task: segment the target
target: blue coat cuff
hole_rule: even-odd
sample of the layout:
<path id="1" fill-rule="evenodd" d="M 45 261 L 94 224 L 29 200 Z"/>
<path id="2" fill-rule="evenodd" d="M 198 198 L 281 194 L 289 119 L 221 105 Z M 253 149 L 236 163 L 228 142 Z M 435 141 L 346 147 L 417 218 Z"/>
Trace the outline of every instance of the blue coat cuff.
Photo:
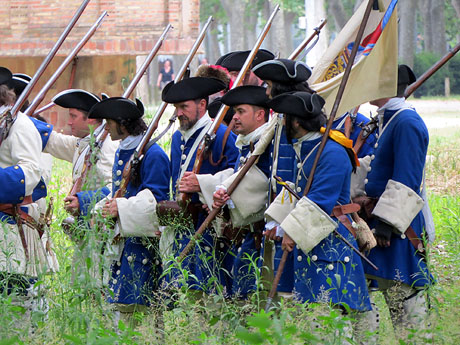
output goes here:
<path id="1" fill-rule="evenodd" d="M 34 201 L 36 201 L 44 197 L 46 197 L 47 193 L 47 187 L 42 177 L 40 181 L 34 189 L 32 195 L 33 202 Z"/>
<path id="2" fill-rule="evenodd" d="M 53 125 L 43 122 L 32 117 L 30 117 L 30 118 L 37 129 L 40 135 L 42 142 L 42 152 L 46 146 L 49 139 L 51 133 L 53 129 Z"/>
<path id="3" fill-rule="evenodd" d="M 18 204 L 22 202 L 24 198 L 25 194 L 25 176 L 23 171 L 21 167 L 17 165 L 4 168 L 0 168 L 0 182 L 2 186 L 0 189 L 0 203 L 7 203 Z"/>
<path id="4" fill-rule="evenodd" d="M 109 188 L 105 187 L 96 190 L 90 191 L 84 191 L 76 193 L 79 203 L 80 207 L 79 211 L 81 216 L 86 216 L 95 204 L 110 194 Z"/>

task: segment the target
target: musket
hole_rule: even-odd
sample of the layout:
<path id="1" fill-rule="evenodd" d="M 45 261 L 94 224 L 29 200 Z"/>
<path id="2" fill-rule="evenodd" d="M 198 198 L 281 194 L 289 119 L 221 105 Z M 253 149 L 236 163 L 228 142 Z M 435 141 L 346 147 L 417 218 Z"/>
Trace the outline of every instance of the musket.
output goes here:
<path id="1" fill-rule="evenodd" d="M 81 191 L 82 186 L 86 181 L 88 174 L 92 167 L 94 160 L 90 158 L 93 154 L 95 148 L 101 149 L 104 142 L 108 135 L 108 133 L 105 120 L 104 119 L 103 127 L 96 137 L 94 145 L 90 143 L 88 152 L 86 154 L 84 160 L 84 168 L 81 174 L 74 183 L 68 195 L 71 196 Z M 157 42 L 148 55 L 121 97 L 129 98 L 150 64 L 160 49 L 167 35 L 168 31 L 172 28 L 171 24 L 168 24 L 159 38 Z"/>
<path id="2" fill-rule="evenodd" d="M 144 150 L 150 139 L 157 128 L 161 117 L 163 114 L 168 104 L 163 101 L 158 108 L 141 141 L 123 170 L 122 180 L 121 184 L 114 197 L 122 197 L 125 193 L 129 182 L 131 178 L 131 171 L 133 167 L 138 165 L 143 158 Z M 210 16 L 201 31 L 189 52 L 184 62 L 174 80 L 174 84 L 182 79 L 186 72 L 188 67 L 205 37 L 207 31 L 213 20 L 213 16 Z"/>
<path id="3" fill-rule="evenodd" d="M 425 82 L 456 54 L 460 49 L 460 41 L 451 51 L 446 54 L 438 61 L 425 72 L 413 83 L 406 88 L 404 95 L 405 99 L 409 97 Z M 373 117 L 368 123 L 363 126 L 361 131 L 353 148 L 356 153 L 360 153 L 359 152 L 367 138 L 378 128 L 378 121 L 377 117 Z"/>
<path id="4" fill-rule="evenodd" d="M 45 96 L 48 91 L 53 85 L 58 78 L 63 72 L 68 65 L 72 62 L 74 58 L 92 36 L 99 27 L 107 14 L 107 11 L 104 11 L 95 22 L 84 36 L 69 54 L 66 58 L 47 82 L 36 96 L 24 113 L 29 116 L 33 114 L 34 111 L 43 100 Z M 23 92 L 21 96 L 25 93 Z"/>
<path id="5" fill-rule="evenodd" d="M 49 102 L 49 103 L 35 111 L 31 116 L 32 117 L 36 118 L 39 114 L 55 106 L 55 103 L 53 102 Z"/>
<path id="6" fill-rule="evenodd" d="M 341 100 L 356 56 L 361 41 L 372 9 L 375 8 L 375 0 L 369 0 L 361 23 L 349 58 L 349 62 L 346 67 L 330 114 L 321 142 L 314 160 L 303 194 L 303 197 L 307 195 L 311 187 L 315 171 L 319 161 L 320 156 L 324 148 L 327 141 Z M 289 253 L 287 250 L 283 250 L 283 255 L 269 294 L 267 298 L 266 309 L 267 311 L 270 307 L 271 303 L 276 293 L 278 284 L 282 274 L 287 257 Z"/>
<path id="7" fill-rule="evenodd" d="M 326 24 L 327 23 L 327 19 L 322 19 L 317 27 L 314 28 L 314 33 L 310 36 L 304 39 L 291 54 L 288 58 L 288 59 L 293 60 L 295 60 L 310 42 L 317 36 L 319 37 L 320 33 L 322 29 Z"/>
<path id="8" fill-rule="evenodd" d="M 210 148 L 216 137 L 216 133 L 224 118 L 230 106 L 222 104 L 214 120 L 201 141 L 196 152 L 196 157 L 193 170 L 194 174 L 198 174 L 205 159 L 208 156 Z M 276 15 L 280 8 L 280 6 L 276 5 L 268 20 L 245 61 L 237 77 L 232 86 L 233 89 L 241 85 L 257 53 L 269 30 Z M 190 193 L 182 193 L 181 198 L 184 205 L 190 197 Z"/>
<path id="9" fill-rule="evenodd" d="M 452 50 L 446 54 L 437 62 L 424 73 L 413 83 L 407 87 L 405 91 L 404 96 L 406 98 L 410 97 L 413 93 L 417 89 L 427 80 L 435 73 L 447 62 L 460 50 L 460 42 L 459 41 L 455 47 Z"/>
<path id="10" fill-rule="evenodd" d="M 288 59 L 293 60 L 297 59 L 299 55 L 305 48 L 317 35 L 318 39 L 322 28 L 327 24 L 327 19 L 323 18 L 320 22 L 318 26 L 313 29 L 315 31 L 311 35 L 303 40 L 301 44 L 298 45 L 293 52 L 289 55 Z M 282 124 L 282 114 L 278 114 L 279 120 L 279 124 L 275 127 L 274 140 L 273 160 L 277 159 L 278 154 L 279 142 L 280 137 L 279 133 L 282 129 L 283 125 Z M 272 190 L 271 183 L 270 181 L 269 196 L 269 203 L 272 196 Z"/>
<path id="11" fill-rule="evenodd" d="M 256 148 L 240 170 L 234 181 L 230 185 L 227 189 L 227 195 L 231 196 L 233 192 L 250 169 L 256 162 L 260 155 L 263 153 L 270 143 L 275 131 L 274 127 L 275 127 L 277 121 L 275 116 L 273 116 L 267 129 L 263 134 L 256 146 Z M 183 250 L 179 256 L 179 260 L 183 260 L 193 247 L 195 243 L 201 236 L 205 230 L 219 213 L 222 207 L 218 208 L 214 208 L 208 215 L 194 235 L 192 239 Z M 299 48 L 306 42 L 305 45 L 315 37 L 319 33 L 315 29 L 315 32 L 297 48 L 294 51 L 288 58 L 293 59 L 303 50 Z"/>
<path id="12" fill-rule="evenodd" d="M 90 0 L 84 0 L 78 9 L 61 35 L 58 39 L 55 44 L 51 50 L 45 58 L 40 66 L 24 90 L 18 98 L 11 110 L 12 115 L 15 116 L 24 104 L 31 92 L 34 87 L 45 70 L 72 29 L 75 25 L 78 20 L 88 4 Z"/>

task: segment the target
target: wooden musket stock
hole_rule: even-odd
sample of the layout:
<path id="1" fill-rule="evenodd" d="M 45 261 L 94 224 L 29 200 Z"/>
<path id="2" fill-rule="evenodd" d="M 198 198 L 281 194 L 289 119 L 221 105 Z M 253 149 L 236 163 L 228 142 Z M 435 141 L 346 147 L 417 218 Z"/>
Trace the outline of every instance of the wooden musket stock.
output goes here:
<path id="1" fill-rule="evenodd" d="M 131 170 L 134 164 L 139 164 L 143 156 L 144 150 L 150 139 L 157 128 L 161 117 L 167 107 L 167 103 L 163 101 L 160 105 L 155 114 L 152 121 L 149 125 L 140 143 L 134 152 L 130 160 L 125 166 L 122 177 L 122 182 L 119 189 L 116 193 L 114 197 L 121 197 L 125 194 L 131 175 Z M 188 67 L 205 37 L 207 31 L 213 20 L 213 16 L 210 16 L 188 54 L 184 62 L 176 76 L 174 82 L 176 83 L 182 79 L 186 72 Z"/>
<path id="2" fill-rule="evenodd" d="M 203 223 L 193 236 L 193 238 L 182 251 L 179 257 L 179 260 L 183 260 L 193 247 L 195 243 L 201 236 L 205 230 L 213 220 L 220 212 L 221 208 L 214 208 L 208 215 Z M 238 174 L 234 181 L 232 182 L 227 190 L 227 195 L 231 196 L 233 192 L 250 169 L 256 162 L 259 157 L 258 155 L 251 155 L 238 173 Z M 294 51 L 289 57 L 290 58 L 294 59 L 303 49 L 318 33 L 318 31 L 316 31 L 297 48 Z M 325 21 L 321 23 L 325 25 Z M 320 25 L 321 29 L 324 25 Z"/>
<path id="3" fill-rule="evenodd" d="M 311 187 L 315 171 L 321 154 L 328 139 L 329 134 L 342 97 L 352 68 L 353 62 L 355 58 L 361 41 L 372 9 L 375 1 L 369 0 L 361 23 L 349 58 L 350 63 L 348 63 L 344 72 L 330 116 L 328 120 L 325 132 L 323 136 L 312 166 L 303 195 L 303 197 L 307 195 Z M 277 285 L 273 284 L 270 291 L 267 301 L 266 310 L 270 309 L 270 304 L 276 293 L 277 289 Z M 279 281 L 283 271 L 281 267 L 284 267 L 284 263 L 281 262 L 275 277 L 274 282 Z M 287 250 L 283 250 L 283 258 L 287 259 Z"/>

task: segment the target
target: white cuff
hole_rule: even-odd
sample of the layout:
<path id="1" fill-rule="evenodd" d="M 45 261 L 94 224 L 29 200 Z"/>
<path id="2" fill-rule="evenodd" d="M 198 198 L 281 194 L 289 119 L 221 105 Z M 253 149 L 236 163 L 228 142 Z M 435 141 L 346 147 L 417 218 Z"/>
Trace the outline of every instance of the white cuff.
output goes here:
<path id="1" fill-rule="evenodd" d="M 152 192 L 148 189 L 144 189 L 135 196 L 127 199 L 125 198 L 118 198 L 116 199 L 118 210 L 118 223 L 120 226 L 120 235 L 123 237 L 155 237 L 155 232 L 159 226 L 156 211 L 156 200 Z"/>
<path id="2" fill-rule="evenodd" d="M 283 221 L 294 208 L 297 202 L 295 197 L 291 195 L 289 191 L 287 191 L 284 187 L 281 191 L 265 212 L 265 217 L 267 222 L 275 221 L 279 224 L 283 222 Z M 292 188 L 296 187 L 291 181 L 286 183 Z"/>
<path id="3" fill-rule="evenodd" d="M 310 251 L 332 232 L 337 227 L 337 223 L 316 204 L 306 197 L 302 197 L 297 203 L 295 208 L 286 218 L 281 224 L 281 226 L 288 235 L 292 238 L 302 251 L 306 254 Z"/>
<path id="4" fill-rule="evenodd" d="M 404 233 L 418 213 L 422 210 L 424 203 L 423 199 L 414 191 L 412 189 L 401 183 L 390 179 L 388 182 L 384 192 L 380 197 L 372 213 L 376 217 L 391 225 L 401 233 Z"/>
<path id="5" fill-rule="evenodd" d="M 371 156 L 367 156 L 359 158 L 360 166 L 356 167 L 356 172 L 351 174 L 350 191 L 351 198 L 359 196 L 365 195 L 365 181 L 371 161 Z"/>

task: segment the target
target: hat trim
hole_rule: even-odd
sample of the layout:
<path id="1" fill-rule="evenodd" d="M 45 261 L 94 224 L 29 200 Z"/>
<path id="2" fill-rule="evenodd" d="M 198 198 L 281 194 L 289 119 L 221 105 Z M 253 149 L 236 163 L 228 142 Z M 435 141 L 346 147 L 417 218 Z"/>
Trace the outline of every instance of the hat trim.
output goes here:
<path id="1" fill-rule="evenodd" d="M 254 72 L 261 67 L 271 64 L 282 66 L 290 78 L 295 79 L 297 76 L 297 65 L 301 65 L 305 67 L 311 72 L 311 69 L 304 63 L 300 61 L 296 61 L 294 67 L 295 73 L 291 74 L 285 65 L 281 61 L 277 60 L 268 60 L 259 64 L 252 69 L 253 73 Z"/>
<path id="2" fill-rule="evenodd" d="M 81 92 L 91 96 L 92 97 L 98 102 L 102 101 L 98 98 L 98 97 L 91 93 L 85 90 L 79 89 L 70 89 L 62 91 L 54 96 L 51 101 L 54 103 L 60 97 L 69 94 L 77 92 Z"/>

